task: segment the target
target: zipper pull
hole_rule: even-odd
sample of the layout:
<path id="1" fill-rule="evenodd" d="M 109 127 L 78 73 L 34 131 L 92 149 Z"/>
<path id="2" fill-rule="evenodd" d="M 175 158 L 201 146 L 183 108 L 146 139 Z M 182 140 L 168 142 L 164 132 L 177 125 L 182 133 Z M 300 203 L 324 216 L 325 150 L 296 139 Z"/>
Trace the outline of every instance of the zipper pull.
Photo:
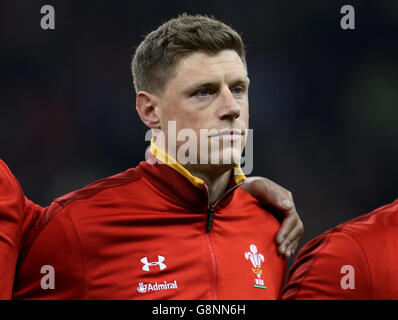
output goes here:
<path id="1" fill-rule="evenodd" d="M 206 229 L 206 233 L 209 233 L 211 231 L 213 223 L 214 215 L 214 207 L 213 205 L 209 205 L 209 209 L 208 213 Z"/>

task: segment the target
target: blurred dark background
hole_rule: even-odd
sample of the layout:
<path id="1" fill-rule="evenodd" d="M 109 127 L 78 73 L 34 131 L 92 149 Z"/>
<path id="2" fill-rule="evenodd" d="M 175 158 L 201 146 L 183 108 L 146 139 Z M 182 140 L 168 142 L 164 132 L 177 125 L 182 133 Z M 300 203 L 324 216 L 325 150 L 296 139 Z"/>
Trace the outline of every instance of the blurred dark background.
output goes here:
<path id="1" fill-rule="evenodd" d="M 19 180 L 27 196 L 44 207 L 53 199 L 98 179 L 109 176 L 134 166 L 143 159 L 147 143 L 144 139 L 146 129 L 135 112 L 135 96 L 130 68 L 132 53 L 145 34 L 167 20 L 183 12 L 213 15 L 240 32 L 247 46 L 250 87 L 251 126 L 254 130 L 254 175 L 263 175 L 275 181 L 293 192 L 296 206 L 305 224 L 305 233 L 300 246 L 327 229 L 393 201 L 398 195 L 398 1 L 392 1 L 233 1 L 141 1 L 20 1 L 2 0 L 0 4 L 0 157 L 7 163 Z M 340 9 L 345 3 L 355 7 L 355 30 L 342 30 L 340 26 Z M 55 30 L 42 30 L 40 9 L 45 3 L 55 7 Z"/>

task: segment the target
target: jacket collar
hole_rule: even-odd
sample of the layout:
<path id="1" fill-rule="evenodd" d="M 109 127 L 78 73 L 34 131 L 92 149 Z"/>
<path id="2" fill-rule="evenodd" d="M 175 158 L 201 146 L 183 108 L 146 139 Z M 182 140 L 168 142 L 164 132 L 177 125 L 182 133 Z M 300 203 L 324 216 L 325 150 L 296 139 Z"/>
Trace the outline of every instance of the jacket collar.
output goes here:
<path id="1" fill-rule="evenodd" d="M 207 210 L 209 205 L 208 200 L 208 193 L 206 184 L 202 179 L 192 174 L 173 158 L 151 141 L 150 153 L 148 155 L 148 160 L 141 162 L 139 166 L 143 170 L 145 175 L 150 181 L 161 193 L 167 197 L 169 201 L 192 210 L 200 212 Z M 226 191 L 222 197 L 217 202 L 217 207 L 225 207 L 233 199 L 234 189 L 246 179 L 239 165 L 234 168 L 234 173 L 238 174 L 232 174 Z"/>

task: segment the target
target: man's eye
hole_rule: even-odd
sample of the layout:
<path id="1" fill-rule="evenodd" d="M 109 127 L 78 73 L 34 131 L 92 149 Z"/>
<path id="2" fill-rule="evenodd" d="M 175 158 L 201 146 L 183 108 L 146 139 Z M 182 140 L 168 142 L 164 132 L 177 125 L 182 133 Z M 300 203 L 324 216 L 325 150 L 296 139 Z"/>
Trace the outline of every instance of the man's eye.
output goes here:
<path id="1" fill-rule="evenodd" d="M 208 89 L 201 89 L 197 91 L 196 95 L 202 97 L 206 97 L 210 95 L 210 90 Z"/>
<path id="2" fill-rule="evenodd" d="M 244 90 L 243 86 L 236 86 L 238 87 L 234 87 L 232 91 L 233 91 L 234 94 L 241 94 L 245 91 Z"/>

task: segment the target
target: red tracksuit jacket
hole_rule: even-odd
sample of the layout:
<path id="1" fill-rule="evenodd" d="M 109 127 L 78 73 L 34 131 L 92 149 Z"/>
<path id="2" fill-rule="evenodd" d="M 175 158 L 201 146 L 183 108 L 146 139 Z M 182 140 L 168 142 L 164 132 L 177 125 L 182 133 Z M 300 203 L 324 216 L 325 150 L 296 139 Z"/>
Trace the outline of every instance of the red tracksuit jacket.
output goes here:
<path id="1" fill-rule="evenodd" d="M 212 208 L 208 206 L 206 189 L 200 179 L 191 175 L 180 165 L 152 164 L 141 162 L 138 166 L 116 175 L 96 182 L 80 190 L 57 199 L 49 206 L 30 232 L 20 257 L 13 297 L 20 299 L 279 299 L 286 267 L 286 260 L 278 254 L 274 239 L 280 226 L 276 218 L 261 208 L 257 200 L 237 186 L 238 179 L 231 179 L 229 192 Z"/>
<path id="2" fill-rule="evenodd" d="M 398 199 L 392 203 L 379 208 L 367 214 L 344 223 L 326 232 L 312 240 L 301 249 L 294 264 L 290 269 L 288 280 L 283 292 L 283 299 L 358 299 L 363 300 L 378 299 L 376 300 L 398 299 Z"/>
<path id="3" fill-rule="evenodd" d="M 24 236 L 44 209 L 30 201 L 25 197 L 17 180 L 3 161 L 0 160 L 0 299 L 10 299 L 11 297 L 17 258 L 22 245 Z"/>

